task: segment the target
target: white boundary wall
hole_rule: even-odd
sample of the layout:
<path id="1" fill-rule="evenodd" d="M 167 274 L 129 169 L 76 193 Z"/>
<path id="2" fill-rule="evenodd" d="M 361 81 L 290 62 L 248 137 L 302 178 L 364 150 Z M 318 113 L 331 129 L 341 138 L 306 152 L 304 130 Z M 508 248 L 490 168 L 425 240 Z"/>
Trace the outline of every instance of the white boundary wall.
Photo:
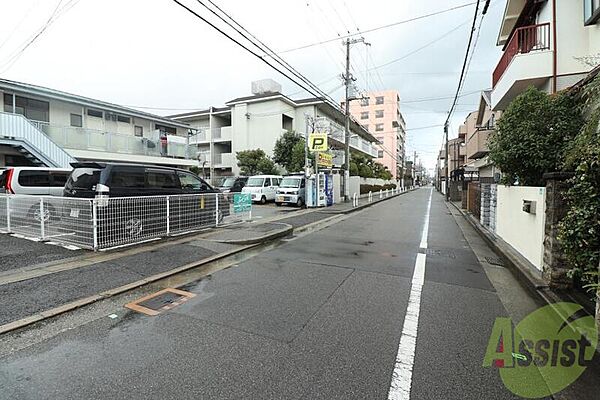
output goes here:
<path id="1" fill-rule="evenodd" d="M 496 234 L 516 250 L 541 271 L 543 263 L 544 243 L 545 215 L 546 203 L 545 205 L 546 191 L 545 187 L 526 187 L 497 185 Z M 536 201 L 536 214 L 526 213 L 523 209 L 523 200 Z"/>

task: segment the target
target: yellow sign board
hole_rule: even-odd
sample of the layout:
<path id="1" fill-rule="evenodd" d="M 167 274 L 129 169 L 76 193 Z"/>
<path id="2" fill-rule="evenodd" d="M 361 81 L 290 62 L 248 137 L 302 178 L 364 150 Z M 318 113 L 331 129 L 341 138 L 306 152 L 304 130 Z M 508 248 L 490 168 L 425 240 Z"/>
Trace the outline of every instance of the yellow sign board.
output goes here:
<path id="1" fill-rule="evenodd" d="M 308 146 L 310 152 L 322 152 L 328 150 L 327 137 L 327 133 L 309 133 L 309 141 Z"/>
<path id="2" fill-rule="evenodd" d="M 325 153 L 318 153 L 317 162 L 318 166 L 327 168 L 331 168 L 333 165 L 333 155 Z"/>

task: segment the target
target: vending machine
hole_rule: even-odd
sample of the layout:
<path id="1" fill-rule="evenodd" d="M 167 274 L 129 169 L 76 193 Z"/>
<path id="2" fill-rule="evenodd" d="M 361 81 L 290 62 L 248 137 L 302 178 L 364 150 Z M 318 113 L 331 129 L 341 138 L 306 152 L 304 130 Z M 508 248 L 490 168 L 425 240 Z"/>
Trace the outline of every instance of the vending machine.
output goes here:
<path id="1" fill-rule="evenodd" d="M 332 206 L 334 202 L 334 198 L 333 179 L 333 175 L 329 174 L 325 174 L 325 190 L 326 202 L 326 206 Z"/>
<path id="2" fill-rule="evenodd" d="M 307 181 L 306 194 L 306 203 L 307 207 L 323 207 L 327 205 L 326 186 L 326 175 L 322 173 L 311 175 Z"/>

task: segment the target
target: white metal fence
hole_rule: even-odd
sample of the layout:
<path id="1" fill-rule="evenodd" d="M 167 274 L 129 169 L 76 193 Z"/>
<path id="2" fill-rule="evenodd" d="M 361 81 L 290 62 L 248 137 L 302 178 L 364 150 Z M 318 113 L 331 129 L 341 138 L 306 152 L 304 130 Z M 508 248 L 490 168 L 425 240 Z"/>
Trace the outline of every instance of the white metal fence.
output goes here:
<path id="1" fill-rule="evenodd" d="M 22 195 L 0 195 L 0 231 L 19 234 L 33 239 L 52 241 L 88 249 L 99 250 L 124 245 L 137 243 L 152 239 L 191 232 L 224 224 L 251 219 L 251 205 L 234 206 L 223 194 L 195 194 L 189 195 L 131 197 L 92 199 Z"/>

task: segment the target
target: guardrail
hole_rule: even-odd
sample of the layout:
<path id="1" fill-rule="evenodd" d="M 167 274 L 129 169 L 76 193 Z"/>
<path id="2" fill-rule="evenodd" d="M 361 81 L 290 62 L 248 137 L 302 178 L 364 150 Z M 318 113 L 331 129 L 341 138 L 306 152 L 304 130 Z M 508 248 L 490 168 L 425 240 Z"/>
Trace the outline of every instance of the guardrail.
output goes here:
<path id="1" fill-rule="evenodd" d="M 251 218 L 251 204 L 233 204 L 222 194 L 193 194 L 191 195 L 153 196 L 89 199 L 47 196 L 15 195 L 0 195 L 0 232 L 18 234 L 35 240 L 56 242 L 92 250 L 99 250 L 143 242 L 148 240 L 191 232 Z"/>

